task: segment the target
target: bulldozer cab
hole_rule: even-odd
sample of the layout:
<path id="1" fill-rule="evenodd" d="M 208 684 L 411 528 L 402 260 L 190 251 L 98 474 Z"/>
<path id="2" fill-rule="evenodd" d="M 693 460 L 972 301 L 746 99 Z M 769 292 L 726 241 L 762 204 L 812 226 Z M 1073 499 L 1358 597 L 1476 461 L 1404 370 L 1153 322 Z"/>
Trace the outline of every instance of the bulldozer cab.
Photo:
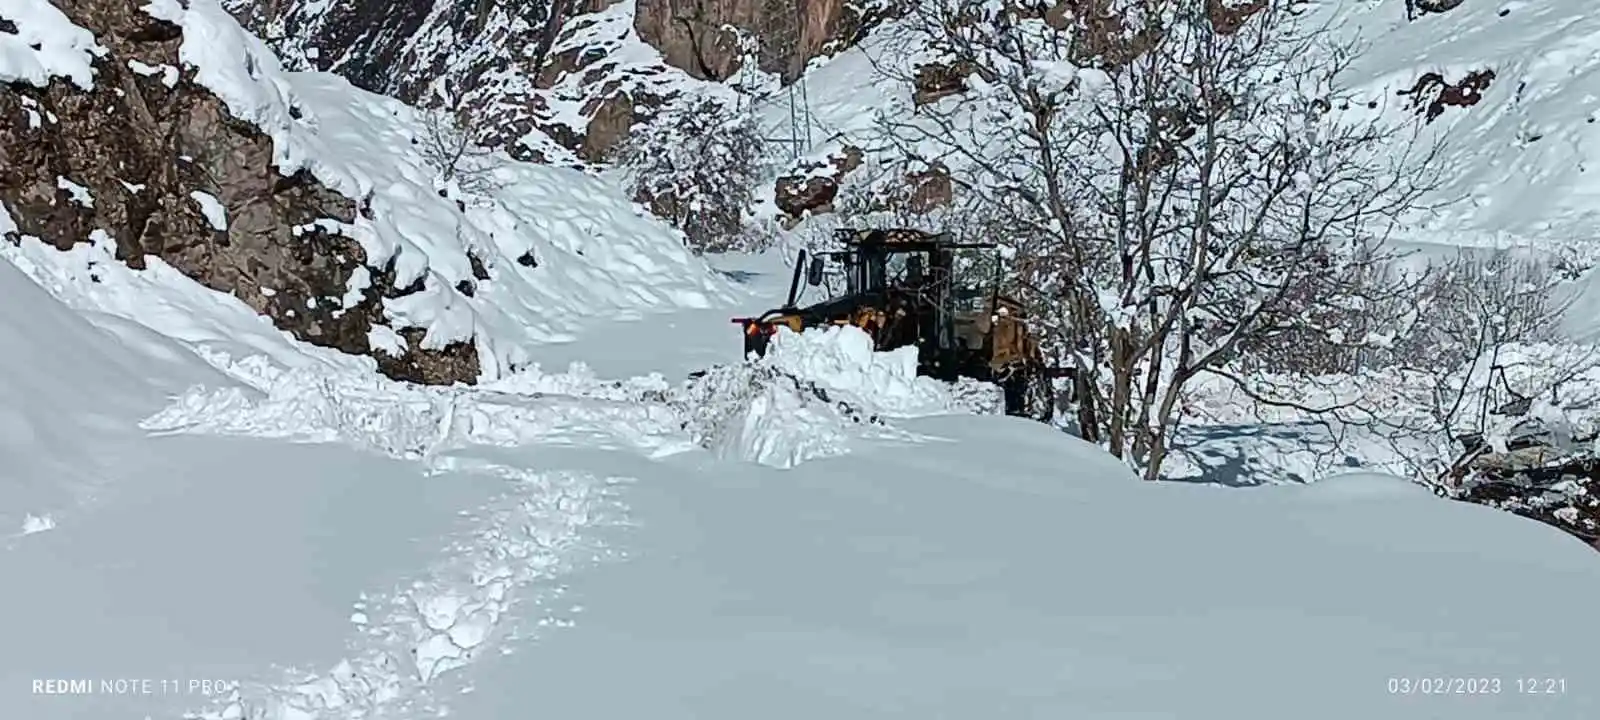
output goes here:
<path id="1" fill-rule="evenodd" d="M 835 238 L 847 249 L 825 254 L 839 259 L 843 265 L 846 295 L 878 292 L 890 287 L 920 287 L 949 280 L 954 264 L 954 251 L 958 248 L 994 248 L 993 244 L 955 244 L 947 234 L 935 234 L 912 230 L 898 229 L 894 230 L 843 230 L 836 232 Z"/>

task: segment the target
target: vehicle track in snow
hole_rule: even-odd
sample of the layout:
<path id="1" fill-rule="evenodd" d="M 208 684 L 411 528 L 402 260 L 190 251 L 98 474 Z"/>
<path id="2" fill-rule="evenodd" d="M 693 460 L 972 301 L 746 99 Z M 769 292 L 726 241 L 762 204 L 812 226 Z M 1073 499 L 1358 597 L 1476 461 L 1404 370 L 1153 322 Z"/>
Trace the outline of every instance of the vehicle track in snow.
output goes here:
<path id="1" fill-rule="evenodd" d="M 448 711 L 449 694 L 463 689 L 460 670 L 486 655 L 515 650 L 518 639 L 570 622 L 569 612 L 556 609 L 563 573 L 613 556 L 595 532 L 627 518 L 621 488 L 634 479 L 558 467 L 519 467 L 475 457 L 475 448 L 553 445 L 606 449 L 659 457 L 705 447 L 723 459 L 785 467 L 848 451 L 853 441 L 917 441 L 878 414 L 856 384 L 812 381 L 769 362 L 720 367 L 676 385 L 657 375 L 612 381 L 595 377 L 580 365 L 553 375 L 536 370 L 476 388 L 440 388 L 397 383 L 372 374 L 284 368 L 258 356 L 237 361 L 211 351 L 206 359 L 240 382 L 236 388 L 191 388 L 141 424 L 149 432 L 237 435 L 350 445 L 383 455 L 423 462 L 431 473 L 487 473 L 504 481 L 504 491 L 484 506 L 463 513 L 468 528 L 446 540 L 435 564 L 393 585 L 351 599 L 352 634 L 344 659 L 325 668 L 279 668 L 240 686 L 194 716 L 208 720 L 339 720 L 380 716 L 432 716 Z"/>

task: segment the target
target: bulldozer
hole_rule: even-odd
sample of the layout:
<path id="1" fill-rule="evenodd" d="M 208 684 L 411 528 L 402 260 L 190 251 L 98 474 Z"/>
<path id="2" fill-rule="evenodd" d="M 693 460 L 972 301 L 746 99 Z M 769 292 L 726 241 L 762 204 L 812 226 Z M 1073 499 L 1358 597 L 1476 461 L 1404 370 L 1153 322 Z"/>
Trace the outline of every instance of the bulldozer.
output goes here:
<path id="1" fill-rule="evenodd" d="M 880 352 L 914 345 L 918 350 L 918 373 L 948 382 L 965 377 L 996 384 L 1003 390 L 1006 414 L 1050 422 L 1056 405 L 1050 378 L 1063 374 L 1045 366 L 1035 334 L 1028 325 L 1021 304 L 998 293 L 998 281 L 988 288 L 958 286 L 954 254 L 961 250 L 998 250 L 994 243 L 957 243 L 946 233 L 931 233 L 909 228 L 835 230 L 834 237 L 843 250 L 810 254 L 800 250 L 784 305 L 758 315 L 731 319 L 742 327 L 745 356 L 764 356 L 773 335 L 783 326 L 795 332 L 822 327 L 853 325 L 867 332 Z M 841 264 L 845 290 L 838 296 L 802 307 L 796 305 L 803 285 L 819 288 L 828 274 L 828 260 Z"/>

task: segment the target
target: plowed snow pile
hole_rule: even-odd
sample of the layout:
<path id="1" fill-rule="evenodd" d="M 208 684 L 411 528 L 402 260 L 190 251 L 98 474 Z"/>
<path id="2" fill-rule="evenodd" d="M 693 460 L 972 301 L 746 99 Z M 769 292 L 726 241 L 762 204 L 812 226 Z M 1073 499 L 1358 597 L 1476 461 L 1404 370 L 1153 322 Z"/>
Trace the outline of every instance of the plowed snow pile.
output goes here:
<path id="1" fill-rule="evenodd" d="M 781 328 L 765 358 L 740 365 L 714 368 L 684 387 L 677 401 L 688 431 L 700 443 L 720 457 L 746 460 L 776 467 L 791 467 L 807 460 L 844 454 L 855 440 L 915 440 L 919 436 L 894 428 L 893 419 L 957 413 L 993 413 L 999 398 L 993 386 L 971 383 L 949 384 L 917 375 L 917 350 L 909 347 L 889 352 L 874 352 L 871 338 L 858 328 L 848 326 L 795 333 Z"/>
<path id="2" fill-rule="evenodd" d="M 222 388 L 193 387 L 141 424 L 148 430 L 283 438 L 304 442 L 345 442 L 396 458 L 420 459 L 472 445 L 583 444 L 640 450 L 656 457 L 700 446 L 720 457 L 788 468 L 811 459 L 847 453 L 860 440 L 914 440 L 919 436 L 894 427 L 896 419 L 958 413 L 993 413 L 999 395 L 992 386 L 976 383 L 948 384 L 917 375 L 915 350 L 873 352 L 870 338 L 857 328 L 780 334 L 766 358 L 737 365 L 713 367 L 700 376 L 675 385 L 658 374 L 612 381 L 599 378 L 579 363 L 560 373 L 547 373 L 537 367 L 477 388 L 435 388 L 398 383 L 360 370 L 314 366 L 284 369 L 263 355 L 236 360 L 217 350 L 205 354 L 240 384 Z"/>

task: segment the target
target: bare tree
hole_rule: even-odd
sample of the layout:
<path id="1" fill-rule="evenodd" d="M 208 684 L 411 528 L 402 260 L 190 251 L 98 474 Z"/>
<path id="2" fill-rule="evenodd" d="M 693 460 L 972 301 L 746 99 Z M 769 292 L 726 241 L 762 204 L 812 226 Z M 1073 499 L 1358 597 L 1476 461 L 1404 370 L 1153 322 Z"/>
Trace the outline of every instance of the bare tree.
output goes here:
<path id="1" fill-rule="evenodd" d="M 1593 377 L 1600 368 L 1600 348 L 1561 341 L 1558 328 L 1575 297 L 1556 292 L 1564 278 L 1558 262 L 1518 256 L 1507 250 L 1486 254 L 1464 250 L 1456 256 L 1412 271 L 1411 291 L 1350 312 L 1343 325 L 1361 327 L 1363 316 L 1411 316 L 1404 333 L 1387 335 L 1383 344 L 1368 344 L 1352 355 L 1348 347 L 1317 338 L 1305 347 L 1291 342 L 1250 355 L 1251 364 L 1275 369 L 1238 384 L 1259 411 L 1288 410 L 1299 419 L 1321 422 L 1335 439 L 1330 448 L 1346 456 L 1365 454 L 1344 442 L 1381 443 L 1401 466 L 1395 469 L 1437 488 L 1450 488 L 1488 452 L 1504 453 L 1513 439 L 1528 430 L 1529 419 L 1600 411 L 1600 396 L 1594 396 Z"/>
<path id="2" fill-rule="evenodd" d="M 463 100 L 466 95 L 440 90 L 438 105 L 421 110 L 422 134 L 416 140 L 423 158 L 436 172 L 440 183 L 447 187 L 453 186 L 465 193 L 473 195 L 487 195 L 501 187 L 494 175 L 499 166 L 493 150 L 477 143 L 482 130 L 484 114 L 475 111 Z"/>
<path id="3" fill-rule="evenodd" d="M 1421 457 L 1413 469 L 1423 480 L 1453 485 L 1486 450 L 1504 452 L 1538 405 L 1557 410 L 1596 406 L 1598 398 L 1585 396 L 1581 387 L 1563 397 L 1562 389 L 1600 366 L 1600 354 L 1594 346 L 1556 343 L 1560 321 L 1575 298 L 1555 295 L 1560 278 L 1551 263 L 1533 259 L 1519 259 L 1504 250 L 1482 259 L 1465 254 L 1436 268 L 1416 303 L 1421 320 L 1413 333 L 1398 344 L 1387 359 L 1409 376 L 1424 378 L 1428 410 L 1421 427 L 1433 438 L 1437 453 Z"/>
<path id="4" fill-rule="evenodd" d="M 1427 162 L 1435 151 L 1408 118 L 1391 123 L 1381 108 L 1354 96 L 1339 82 L 1356 49 L 1302 15 L 1298 0 L 1258 0 L 1242 5 L 1194 0 L 1104 0 L 1060 3 L 1035 0 L 976 4 L 959 0 L 926 0 L 911 14 L 912 42 L 968 86 L 956 99 L 927 103 L 913 116 L 885 116 L 883 133 L 904 152 L 951 167 L 959 190 L 1011 220 L 1004 240 L 1015 252 L 1009 279 L 1052 337 L 1058 362 L 1073 366 L 1080 383 L 1078 423 L 1083 434 L 1156 479 L 1180 419 L 1187 384 L 1211 372 L 1246 383 L 1247 376 L 1226 372 L 1244 348 L 1299 334 L 1354 348 L 1383 344 L 1373 327 L 1407 322 L 1409 314 L 1365 318 L 1366 331 L 1328 324 L 1352 318 L 1351 309 L 1408 292 L 1403 280 L 1386 271 L 1396 255 L 1384 245 L 1389 226 L 1437 184 Z M 879 66 L 902 82 L 917 82 L 915 69 Z M 1360 276 L 1369 281 L 1353 287 L 1336 279 Z"/>
<path id="5" fill-rule="evenodd" d="M 763 170 L 764 142 L 753 114 L 717 99 L 702 98 L 664 107 L 650 123 L 634 131 L 618 150 L 616 161 L 632 175 L 631 188 L 634 199 L 685 233 L 688 246 L 697 251 L 718 252 L 743 248 L 763 235 L 747 232 L 746 217 Z"/>

